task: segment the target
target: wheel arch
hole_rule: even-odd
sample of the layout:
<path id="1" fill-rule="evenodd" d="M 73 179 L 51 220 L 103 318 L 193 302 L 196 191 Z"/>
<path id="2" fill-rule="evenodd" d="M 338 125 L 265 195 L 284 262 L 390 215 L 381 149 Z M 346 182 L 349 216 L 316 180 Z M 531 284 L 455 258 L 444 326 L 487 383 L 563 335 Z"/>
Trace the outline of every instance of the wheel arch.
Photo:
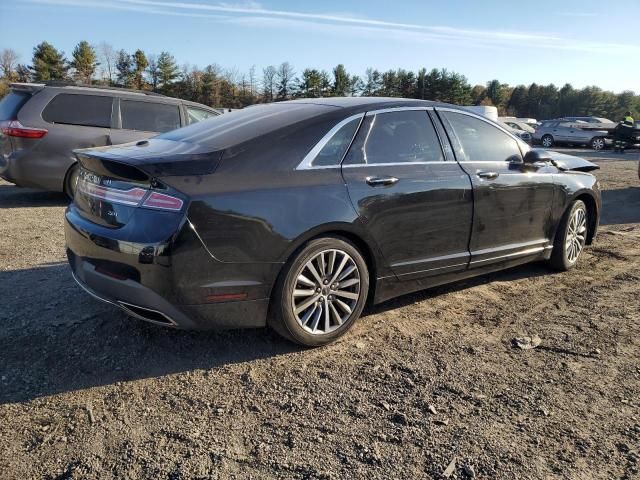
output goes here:
<path id="1" fill-rule="evenodd" d="M 596 235 L 599 215 L 597 202 L 593 195 L 587 191 L 582 191 L 573 197 L 567 208 L 570 208 L 570 206 L 574 201 L 579 200 L 583 201 L 587 209 L 588 219 L 589 219 L 587 237 L 585 242 L 587 245 L 591 245 Z"/>
<path id="2" fill-rule="evenodd" d="M 341 223 L 333 223 L 308 231 L 301 235 L 294 240 L 283 256 L 282 267 L 280 268 L 274 284 L 280 281 L 282 276 L 285 272 L 285 268 L 293 257 L 311 241 L 318 238 L 329 237 L 343 238 L 356 246 L 363 256 L 369 272 L 369 283 L 368 302 L 375 298 L 376 279 L 385 274 L 384 262 L 380 253 L 372 239 L 362 230 L 353 224 Z M 272 288 L 270 295 L 272 298 L 274 289 Z"/>

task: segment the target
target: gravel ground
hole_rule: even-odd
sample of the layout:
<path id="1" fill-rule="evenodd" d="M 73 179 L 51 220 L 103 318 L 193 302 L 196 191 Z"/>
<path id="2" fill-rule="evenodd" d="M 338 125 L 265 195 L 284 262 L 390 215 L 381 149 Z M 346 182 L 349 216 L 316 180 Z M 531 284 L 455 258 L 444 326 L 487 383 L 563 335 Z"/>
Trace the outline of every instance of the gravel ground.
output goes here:
<path id="1" fill-rule="evenodd" d="M 0 319 L 0 467 L 3 479 L 149 478 L 158 479 L 227 478 L 368 478 L 631 479 L 640 476 L 640 182 L 637 175 L 638 152 L 621 157 L 608 153 L 580 152 L 599 162 L 605 207 L 600 235 L 573 272 L 555 273 L 538 263 L 399 298 L 369 310 L 348 335 L 334 345 L 314 350 L 301 350 L 264 329 L 207 334 L 176 331 L 142 323 L 90 298 L 74 284 L 65 263 L 62 218 L 65 202 L 63 196 L 20 189 L 0 180 L 0 284 L 3 292 Z M 511 346 L 514 337 L 539 335 L 542 344 L 533 350 L 521 350 Z"/>

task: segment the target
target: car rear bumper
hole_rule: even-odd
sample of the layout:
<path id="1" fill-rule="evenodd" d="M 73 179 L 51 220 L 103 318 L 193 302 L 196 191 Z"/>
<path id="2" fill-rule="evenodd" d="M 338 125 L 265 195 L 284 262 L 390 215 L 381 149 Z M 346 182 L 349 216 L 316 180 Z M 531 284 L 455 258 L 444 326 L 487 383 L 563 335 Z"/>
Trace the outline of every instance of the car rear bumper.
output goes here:
<path id="1" fill-rule="evenodd" d="M 196 274 L 196 266 L 205 271 L 209 277 L 226 274 L 225 266 L 217 263 L 203 248 L 196 235 L 190 235 L 188 229 L 176 235 L 171 244 L 152 245 L 120 240 L 115 233 L 109 238 L 105 237 L 105 228 L 94 224 L 89 232 L 87 225 L 92 223 L 82 219 L 70 206 L 65 215 L 65 233 L 68 259 L 74 279 L 87 292 L 98 299 L 118 307 L 135 317 L 154 323 L 177 328 L 203 330 L 216 329 L 252 328 L 265 326 L 269 300 L 259 289 L 245 289 L 246 295 L 239 300 L 229 301 L 195 302 L 196 297 L 206 299 L 229 291 L 211 288 L 210 281 L 217 278 L 204 279 Z M 145 253 L 150 247 L 155 253 L 149 255 Z M 242 276 L 242 269 L 236 269 L 236 274 Z M 173 243 L 180 237 L 180 245 Z"/>

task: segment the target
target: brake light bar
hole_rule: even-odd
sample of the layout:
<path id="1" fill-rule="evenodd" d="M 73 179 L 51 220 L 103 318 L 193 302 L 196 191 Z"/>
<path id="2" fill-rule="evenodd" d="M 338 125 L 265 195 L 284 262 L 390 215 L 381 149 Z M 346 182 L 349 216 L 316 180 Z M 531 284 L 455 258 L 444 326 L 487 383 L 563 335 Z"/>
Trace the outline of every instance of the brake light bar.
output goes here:
<path id="1" fill-rule="evenodd" d="M 12 120 L 14 121 L 3 122 L 0 126 L 0 131 L 4 134 L 11 137 L 15 137 L 37 139 L 44 137 L 49 131 L 45 129 L 36 128 L 32 128 L 23 126 L 18 120 Z"/>
<path id="2" fill-rule="evenodd" d="M 85 181 L 78 181 L 78 190 L 91 197 L 96 198 L 118 204 L 133 206 L 138 206 L 146 194 L 147 190 L 137 187 L 126 190 L 121 190 L 98 185 Z"/>
<path id="3" fill-rule="evenodd" d="M 169 211 L 180 211 L 184 204 L 182 199 L 169 195 L 148 190 L 141 187 L 135 187 L 125 190 L 99 185 L 91 182 L 82 177 L 78 182 L 77 187 L 78 191 L 89 197 L 113 203 L 135 207 L 141 207 Z"/>

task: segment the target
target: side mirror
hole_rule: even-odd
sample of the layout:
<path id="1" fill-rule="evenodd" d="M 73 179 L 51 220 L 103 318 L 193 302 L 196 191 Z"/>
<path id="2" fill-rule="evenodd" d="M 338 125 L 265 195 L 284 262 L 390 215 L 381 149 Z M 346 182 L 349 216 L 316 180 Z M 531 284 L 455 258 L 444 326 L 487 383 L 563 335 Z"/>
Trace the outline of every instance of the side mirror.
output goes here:
<path id="1" fill-rule="evenodd" d="M 548 151 L 541 149 L 530 149 L 525 155 L 523 160 L 525 164 L 548 163 L 552 162 L 552 157 Z"/>

